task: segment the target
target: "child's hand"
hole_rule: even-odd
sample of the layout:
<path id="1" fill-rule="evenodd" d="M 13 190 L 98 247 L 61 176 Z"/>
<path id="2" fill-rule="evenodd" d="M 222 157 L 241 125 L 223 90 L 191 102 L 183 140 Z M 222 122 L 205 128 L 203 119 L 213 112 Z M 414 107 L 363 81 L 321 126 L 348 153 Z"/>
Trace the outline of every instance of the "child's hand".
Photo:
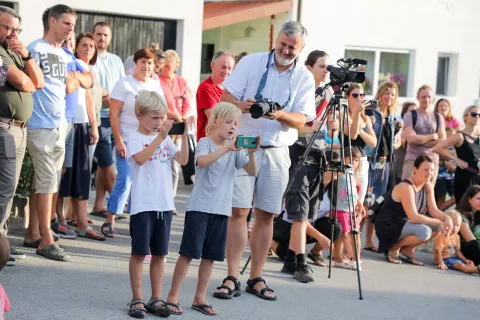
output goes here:
<path id="1" fill-rule="evenodd" d="M 243 148 L 237 148 L 236 145 L 237 138 L 239 135 L 235 133 L 232 138 L 228 143 L 226 146 L 227 151 L 238 151 L 242 149 Z"/>
<path id="2" fill-rule="evenodd" d="M 159 136 L 163 139 L 164 139 L 168 136 L 168 132 L 169 132 L 173 124 L 173 121 L 171 120 L 166 120 L 161 126 L 158 131 L 159 132 Z"/>
<path id="3" fill-rule="evenodd" d="M 475 266 L 473 261 L 467 259 L 466 261 L 465 261 L 468 266 Z"/>
<path id="4" fill-rule="evenodd" d="M 259 135 L 257 138 L 257 144 L 255 149 L 248 149 L 248 153 L 250 154 L 256 152 L 260 147 L 261 136 Z"/>
<path id="5" fill-rule="evenodd" d="M 443 263 L 438 265 L 435 267 L 442 270 L 446 270 L 449 268 Z"/>

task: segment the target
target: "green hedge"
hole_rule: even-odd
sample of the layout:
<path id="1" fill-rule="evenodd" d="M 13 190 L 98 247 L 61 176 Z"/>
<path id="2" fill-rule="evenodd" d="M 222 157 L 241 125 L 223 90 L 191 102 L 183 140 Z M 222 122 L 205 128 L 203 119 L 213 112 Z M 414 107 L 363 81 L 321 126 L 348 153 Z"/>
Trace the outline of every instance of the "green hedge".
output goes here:
<path id="1" fill-rule="evenodd" d="M 22 166 L 21 172 L 18 184 L 16 189 L 15 196 L 20 197 L 24 197 L 28 196 L 30 189 L 31 183 L 31 179 L 33 172 L 33 166 L 31 158 L 28 153 L 27 151 L 26 151 Z"/>

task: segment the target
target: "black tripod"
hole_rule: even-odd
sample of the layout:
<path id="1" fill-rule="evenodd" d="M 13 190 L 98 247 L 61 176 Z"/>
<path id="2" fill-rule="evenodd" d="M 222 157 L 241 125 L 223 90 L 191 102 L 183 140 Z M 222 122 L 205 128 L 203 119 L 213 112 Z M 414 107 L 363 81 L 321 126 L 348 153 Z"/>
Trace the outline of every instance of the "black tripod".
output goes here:
<path id="1" fill-rule="evenodd" d="M 348 112 L 348 104 L 344 98 L 344 92 L 348 85 L 333 85 L 334 95 L 320 118 L 321 123 L 320 128 L 322 128 L 326 122 L 330 113 L 333 113 L 333 120 L 337 119 L 337 111 L 340 121 L 339 132 L 341 144 L 340 151 L 340 157 L 339 161 L 333 161 L 333 142 L 330 148 L 331 154 L 330 165 L 321 166 L 320 170 L 322 175 L 326 171 L 332 171 L 332 181 L 335 174 L 341 173 L 346 175 L 347 181 L 347 194 L 351 195 L 354 190 L 350 190 L 352 185 L 352 179 L 353 171 L 350 165 L 345 165 L 344 130 L 344 124 L 346 121 L 348 129 L 350 126 Z M 309 142 L 298 163 L 297 167 L 293 172 L 283 196 L 284 199 L 292 185 L 297 174 L 305 164 L 307 157 L 311 150 L 321 129 L 313 133 Z M 360 300 L 363 300 L 361 285 L 360 272 L 358 264 L 357 235 L 361 233 L 354 227 L 354 217 L 352 213 L 354 210 L 353 200 L 349 195 L 348 200 L 348 204 L 350 215 L 350 223 L 352 227 L 352 231 L 354 242 L 355 255 L 357 262 L 357 274 Z M 328 277 L 331 278 L 331 273 L 334 227 L 337 222 L 336 211 L 336 205 L 335 201 L 330 201 L 330 216 L 331 228 L 330 260 L 329 273 Z M 331 182 L 331 195 L 337 195 L 338 191 L 338 184 Z M 323 95 L 324 90 L 331 86 L 328 84 L 316 90 L 316 96 Z M 244 273 L 251 259 L 250 255 L 243 268 L 240 274 Z M 349 151 L 351 146 L 350 138 L 348 140 Z M 349 133 L 348 138 L 350 135 L 350 128 Z M 351 158 L 351 154 L 348 156 Z"/>

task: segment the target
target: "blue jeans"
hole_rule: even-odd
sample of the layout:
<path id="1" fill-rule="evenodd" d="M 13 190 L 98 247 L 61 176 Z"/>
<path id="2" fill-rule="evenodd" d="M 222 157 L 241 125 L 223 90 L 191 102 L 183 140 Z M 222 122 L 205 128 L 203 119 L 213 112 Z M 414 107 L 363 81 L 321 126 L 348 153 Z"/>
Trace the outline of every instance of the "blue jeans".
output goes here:
<path id="1" fill-rule="evenodd" d="M 108 212 L 119 215 L 123 213 L 124 207 L 126 202 L 129 197 L 132 183 L 132 176 L 131 169 L 126 158 L 121 157 L 120 155 L 116 154 L 116 162 L 118 174 L 116 178 L 116 181 L 108 202 Z M 129 206 L 130 208 L 130 201 Z"/>
<path id="2" fill-rule="evenodd" d="M 373 189 L 374 200 L 375 200 L 382 195 L 386 193 L 388 185 L 390 168 L 390 162 L 385 162 L 382 168 L 377 162 L 377 166 L 375 168 L 369 167 L 368 180 L 369 178 L 369 188 Z"/>

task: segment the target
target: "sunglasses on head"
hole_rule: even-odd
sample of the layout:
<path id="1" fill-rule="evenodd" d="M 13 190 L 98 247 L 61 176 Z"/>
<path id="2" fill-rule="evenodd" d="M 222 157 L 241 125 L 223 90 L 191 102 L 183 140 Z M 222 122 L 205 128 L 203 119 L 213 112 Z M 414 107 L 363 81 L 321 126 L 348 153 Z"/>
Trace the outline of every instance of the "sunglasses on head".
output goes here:
<path id="1" fill-rule="evenodd" d="M 473 111 L 469 114 L 473 117 L 476 118 L 476 117 L 480 117 L 480 113 L 474 112 Z"/>
<path id="2" fill-rule="evenodd" d="M 358 98 L 360 96 L 362 98 L 363 98 L 367 95 L 364 93 L 360 93 L 362 94 L 358 93 L 353 93 L 350 95 L 354 98 Z"/>

